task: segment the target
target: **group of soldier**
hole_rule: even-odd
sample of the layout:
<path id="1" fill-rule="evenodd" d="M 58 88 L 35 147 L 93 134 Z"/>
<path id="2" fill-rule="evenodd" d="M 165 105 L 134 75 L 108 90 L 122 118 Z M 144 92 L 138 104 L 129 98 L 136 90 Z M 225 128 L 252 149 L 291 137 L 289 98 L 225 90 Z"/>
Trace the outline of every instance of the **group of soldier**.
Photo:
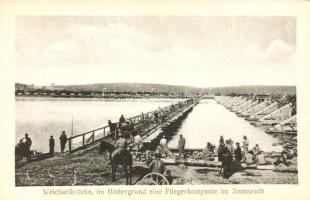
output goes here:
<path id="1" fill-rule="evenodd" d="M 28 163 L 31 159 L 31 149 L 32 141 L 28 134 L 29 133 L 25 133 L 25 137 L 20 140 L 18 146 L 20 147 L 21 151 L 22 157 L 26 157 Z M 65 131 L 62 131 L 62 133 L 59 138 L 60 141 L 61 153 L 63 153 L 67 142 L 67 136 L 65 133 Z M 55 140 L 52 134 L 49 139 L 49 152 L 50 156 L 54 156 Z"/>
<path id="2" fill-rule="evenodd" d="M 229 178 L 233 173 L 237 171 L 241 171 L 241 163 L 246 161 L 247 155 L 251 154 L 251 159 L 254 161 L 261 152 L 260 148 L 257 143 L 253 149 L 249 150 L 249 140 L 245 134 L 243 137 L 242 146 L 240 146 L 240 143 L 236 141 L 235 146 L 231 139 L 224 141 L 224 137 L 220 136 L 219 144 L 217 149 L 218 157 L 218 162 L 221 162 L 221 167 L 220 174 L 225 178 Z M 185 158 L 184 152 L 186 141 L 184 137 L 180 133 L 179 137 L 178 146 L 179 158 L 181 159 Z M 167 139 L 163 135 L 157 148 L 157 152 L 162 152 L 166 153 L 164 149 L 167 147 Z M 202 153 L 206 152 L 209 154 L 214 154 L 214 150 L 215 146 L 208 142 L 206 149 Z"/>
<path id="3" fill-rule="evenodd" d="M 61 152 L 62 153 L 64 152 L 65 146 L 67 142 L 67 134 L 66 136 L 65 131 L 62 131 L 62 133 L 59 138 L 60 142 Z M 53 137 L 53 135 L 51 135 L 49 140 L 50 154 L 52 157 L 54 153 L 55 141 Z"/>
<path id="4" fill-rule="evenodd" d="M 223 136 L 220 136 L 219 144 L 218 149 L 218 161 L 221 162 L 222 166 L 220 172 L 223 176 L 224 178 L 228 178 L 236 171 L 241 171 L 241 162 L 247 162 L 247 157 L 251 152 L 251 157 L 252 161 L 256 159 L 257 155 L 261 154 L 261 150 L 257 143 L 253 149 L 249 151 L 249 141 L 246 135 L 244 135 L 243 138 L 242 146 L 240 148 L 240 143 L 236 141 L 236 148 L 234 147 L 233 142 L 231 139 L 225 141 L 225 144 Z"/>

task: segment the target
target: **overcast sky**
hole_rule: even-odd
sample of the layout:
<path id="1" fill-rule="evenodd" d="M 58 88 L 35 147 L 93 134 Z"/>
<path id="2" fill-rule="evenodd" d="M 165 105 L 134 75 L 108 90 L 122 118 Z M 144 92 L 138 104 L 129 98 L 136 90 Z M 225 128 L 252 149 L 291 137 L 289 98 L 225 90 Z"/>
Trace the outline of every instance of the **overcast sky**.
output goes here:
<path id="1" fill-rule="evenodd" d="M 75 84 L 121 82 L 134 82 L 157 83 L 206 87 L 238 85 L 295 85 L 296 21 L 295 17 L 235 17 L 149 16 L 127 16 L 117 17 L 95 16 L 91 17 L 19 16 L 16 20 L 16 82 L 32 83 L 40 85 L 59 84 Z"/>

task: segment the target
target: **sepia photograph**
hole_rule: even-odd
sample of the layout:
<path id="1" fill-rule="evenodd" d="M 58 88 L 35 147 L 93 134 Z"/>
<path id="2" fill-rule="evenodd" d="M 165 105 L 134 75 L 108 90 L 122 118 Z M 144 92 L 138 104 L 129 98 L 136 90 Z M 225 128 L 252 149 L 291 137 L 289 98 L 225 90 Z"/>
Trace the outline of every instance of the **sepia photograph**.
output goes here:
<path id="1" fill-rule="evenodd" d="M 298 184 L 297 102 L 296 55 L 296 29 L 297 21 L 295 16 L 188 16 L 184 15 L 168 16 L 145 15 L 77 16 L 21 15 L 15 18 L 15 187 L 45 186 L 158 185 L 263 184 Z"/>

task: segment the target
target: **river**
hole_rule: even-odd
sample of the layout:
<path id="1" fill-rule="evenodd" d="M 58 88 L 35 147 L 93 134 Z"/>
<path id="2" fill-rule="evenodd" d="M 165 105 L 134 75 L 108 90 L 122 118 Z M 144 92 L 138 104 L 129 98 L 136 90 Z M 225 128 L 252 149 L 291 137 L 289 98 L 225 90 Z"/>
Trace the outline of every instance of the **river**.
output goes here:
<path id="1" fill-rule="evenodd" d="M 55 139 L 55 151 L 59 151 L 59 137 L 62 130 L 66 131 L 67 136 L 71 136 L 72 120 L 73 122 L 73 134 L 76 135 L 101 127 L 106 126 L 109 119 L 117 122 L 121 114 L 128 118 L 139 114 L 157 109 L 160 107 L 164 107 L 180 100 L 178 99 L 102 99 L 80 98 L 43 98 L 37 97 L 33 98 L 27 97 L 16 97 L 15 102 L 15 132 L 16 144 L 23 137 L 25 133 L 28 133 L 33 143 L 31 149 L 43 152 L 47 152 L 49 149 L 48 141 L 51 134 Z"/>
<path id="2" fill-rule="evenodd" d="M 59 98 L 35 98 L 17 97 L 15 103 L 15 111 L 16 143 L 23 137 L 26 132 L 28 133 L 33 142 L 32 149 L 44 152 L 48 152 L 48 140 L 50 135 L 54 135 L 56 143 L 55 150 L 59 152 L 59 137 L 62 130 L 65 130 L 68 136 L 71 136 L 72 120 L 73 122 L 73 135 L 79 134 L 107 125 L 107 120 L 117 121 L 122 113 L 126 117 L 130 117 L 162 107 L 166 106 L 178 101 L 180 99 L 123 99 L 115 100 L 103 99 Z M 230 138 L 235 142 L 242 142 L 242 135 L 247 135 L 250 141 L 250 147 L 254 146 L 257 142 L 263 150 L 267 151 L 274 150 L 272 144 L 278 140 L 265 133 L 263 129 L 251 126 L 248 122 L 243 119 L 238 117 L 223 106 L 217 103 L 213 100 L 208 100 L 197 105 L 183 122 L 177 133 L 169 143 L 168 146 L 173 147 L 177 146 L 178 134 L 182 134 L 186 139 L 186 147 L 197 148 L 201 148 L 205 147 L 207 142 L 214 144 L 218 144 L 219 136 L 223 135 L 225 140 Z"/>
<path id="3" fill-rule="evenodd" d="M 264 129 L 252 126 L 250 123 L 242 118 L 237 117 L 235 113 L 231 112 L 222 105 L 217 103 L 215 100 L 205 100 L 197 105 L 193 110 L 183 122 L 177 133 L 168 144 L 169 147 L 177 147 L 179 136 L 180 133 L 185 137 L 186 141 L 186 148 L 205 148 L 208 141 L 217 146 L 219 141 L 220 135 L 223 135 L 225 140 L 231 139 L 235 142 L 242 144 L 242 139 L 243 135 L 247 135 L 250 143 L 250 148 L 254 147 L 255 144 L 259 144 L 259 145 L 263 151 L 280 151 L 281 147 L 278 146 L 276 147 L 271 144 L 279 141 L 275 138 L 265 133 Z"/>

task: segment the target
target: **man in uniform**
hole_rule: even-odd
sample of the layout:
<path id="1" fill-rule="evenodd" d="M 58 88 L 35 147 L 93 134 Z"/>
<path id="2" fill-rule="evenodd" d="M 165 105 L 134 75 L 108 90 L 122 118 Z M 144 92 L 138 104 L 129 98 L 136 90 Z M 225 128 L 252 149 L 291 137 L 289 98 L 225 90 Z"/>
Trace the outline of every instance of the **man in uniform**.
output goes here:
<path id="1" fill-rule="evenodd" d="M 222 161 L 221 157 L 222 159 L 222 153 L 221 155 L 222 150 L 225 145 L 223 136 L 220 136 L 219 144 L 218 149 L 218 161 L 220 162 Z"/>
<path id="2" fill-rule="evenodd" d="M 243 160 L 245 156 L 248 152 L 249 144 L 249 140 L 248 140 L 246 135 L 244 135 L 243 138 L 242 152 L 243 158 Z"/>
<path id="3" fill-rule="evenodd" d="M 54 153 L 55 141 L 52 135 L 51 134 L 49 141 L 50 156 L 53 156 Z"/>
<path id="4" fill-rule="evenodd" d="M 150 172 L 154 172 L 162 174 L 164 173 L 166 169 L 163 161 L 161 160 L 160 159 L 161 154 L 158 152 L 156 152 L 155 155 L 155 159 L 150 163 L 149 168 L 152 171 Z"/>
<path id="5" fill-rule="evenodd" d="M 223 152 L 222 152 L 224 147 L 226 147 L 225 145 L 223 136 L 220 136 L 220 138 L 218 148 L 218 162 L 222 162 L 222 156 Z M 222 164 L 220 170 L 219 174 L 223 173 L 222 172 L 222 166 L 223 166 Z"/>
<path id="6" fill-rule="evenodd" d="M 234 151 L 235 156 L 234 165 L 236 171 L 241 171 L 241 165 L 242 155 L 240 146 L 239 142 L 236 142 L 236 149 Z"/>
<path id="7" fill-rule="evenodd" d="M 24 147 L 23 149 L 25 157 L 26 155 L 27 161 L 28 163 L 31 159 L 31 153 L 30 148 L 32 144 L 32 140 L 28 137 L 28 133 L 25 133 L 25 137 L 20 140 L 20 142 L 23 146 Z"/>
<path id="8" fill-rule="evenodd" d="M 259 146 L 258 145 L 257 143 L 256 146 L 252 149 L 253 155 L 253 160 L 256 160 L 257 155 L 259 155 L 261 151 Z"/>
<path id="9" fill-rule="evenodd" d="M 120 137 L 116 142 L 115 150 L 113 152 L 111 156 L 112 161 L 116 155 L 119 154 L 127 149 L 127 141 L 123 133 L 121 136 L 120 134 Z"/>
<path id="10" fill-rule="evenodd" d="M 119 120 L 119 123 L 125 123 L 126 120 L 125 119 L 123 115 L 122 114 Z"/>
<path id="11" fill-rule="evenodd" d="M 154 114 L 155 122 L 156 123 L 158 123 L 159 115 L 158 111 L 156 110 Z"/>
<path id="12" fill-rule="evenodd" d="M 136 153 L 136 159 L 139 161 L 141 161 L 141 152 L 142 154 L 141 150 L 142 146 L 143 146 L 142 139 L 140 134 L 137 134 L 134 138 L 135 147 Z"/>
<path id="13" fill-rule="evenodd" d="M 165 146 L 167 145 L 167 141 L 165 137 L 166 136 L 162 136 L 161 140 L 160 141 L 160 146 L 164 147 Z"/>
<path id="14" fill-rule="evenodd" d="M 231 154 L 235 153 L 234 152 L 234 149 L 233 142 L 230 138 L 229 140 L 226 140 L 226 145 Z"/>
<path id="15" fill-rule="evenodd" d="M 65 148 L 65 146 L 67 142 L 67 137 L 64 130 L 63 132 L 62 130 L 62 134 L 59 139 L 60 139 L 61 153 L 63 153 Z"/>
<path id="16" fill-rule="evenodd" d="M 233 161 L 231 153 L 226 146 L 224 148 L 223 146 L 222 155 L 222 162 L 223 174 L 223 178 L 227 179 L 232 175 L 233 171 Z"/>
<path id="17" fill-rule="evenodd" d="M 184 153 L 185 143 L 186 143 L 185 139 L 182 134 L 180 134 L 178 143 L 179 157 L 180 158 L 184 158 Z"/>

